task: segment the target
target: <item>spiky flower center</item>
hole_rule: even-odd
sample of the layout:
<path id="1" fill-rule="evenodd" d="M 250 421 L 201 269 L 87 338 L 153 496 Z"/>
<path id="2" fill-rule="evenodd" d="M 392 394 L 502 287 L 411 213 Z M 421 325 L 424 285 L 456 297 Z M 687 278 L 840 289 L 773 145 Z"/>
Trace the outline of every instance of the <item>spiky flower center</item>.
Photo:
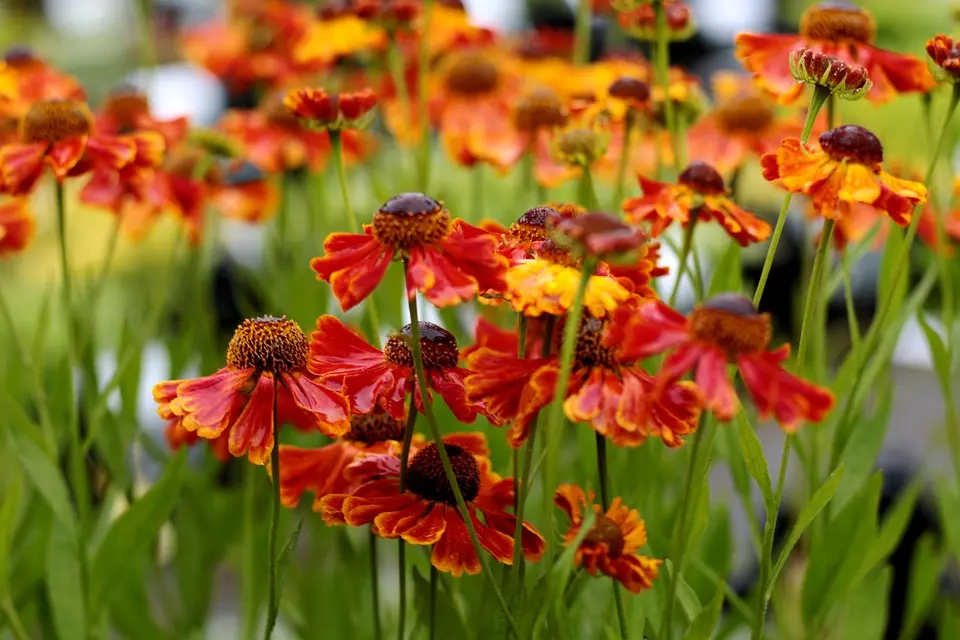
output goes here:
<path id="1" fill-rule="evenodd" d="M 834 160 L 847 160 L 872 167 L 880 165 L 883 160 L 883 147 L 877 136 L 868 130 L 858 125 L 845 125 L 823 133 L 819 139 L 820 146 L 824 152 Z"/>
<path id="2" fill-rule="evenodd" d="M 69 99 L 52 99 L 38 102 L 31 107 L 24 117 L 22 123 L 22 135 L 26 142 L 56 144 L 72 137 L 89 135 L 92 127 L 92 116 L 86 105 L 80 101 Z"/>
<path id="3" fill-rule="evenodd" d="M 445 85 L 448 91 L 454 94 L 462 96 L 475 96 L 492 91 L 498 86 L 500 78 L 499 70 L 486 56 L 479 52 L 466 52 L 455 55 L 447 69 L 444 79 Z"/>
<path id="4" fill-rule="evenodd" d="M 439 243 L 448 236 L 450 225 L 450 215 L 441 202 L 421 193 L 401 193 L 388 200 L 373 216 L 373 234 L 383 244 L 402 251 L 416 247 Z"/>
<path id="5" fill-rule="evenodd" d="M 685 186 L 697 193 L 703 195 L 718 195 L 725 192 L 725 185 L 722 177 L 716 169 L 710 164 L 701 161 L 697 161 L 690 164 L 678 177 L 678 184 Z"/>
<path id="6" fill-rule="evenodd" d="M 774 122 L 775 116 L 774 110 L 768 101 L 759 96 L 744 96 L 729 100 L 717 106 L 715 113 L 716 122 L 721 132 L 730 135 L 758 135 L 766 129 Z"/>
<path id="7" fill-rule="evenodd" d="M 577 336 L 577 340 L 574 352 L 574 361 L 576 369 L 589 369 L 599 366 L 612 369 L 616 367 L 616 350 L 603 346 L 602 342 L 604 326 L 603 320 L 587 315 L 581 321 Z M 562 334 L 558 334 L 558 339 L 562 338 Z M 561 350 L 558 344 L 557 351 Z"/>
<path id="8" fill-rule="evenodd" d="M 622 554 L 625 544 L 623 533 L 619 525 L 609 518 L 603 515 L 599 515 L 584 539 L 585 544 L 597 545 L 602 543 L 607 545 L 608 549 L 608 555 L 612 558 L 616 558 Z"/>
<path id="9" fill-rule="evenodd" d="M 742 354 L 758 352 L 766 348 L 771 339 L 772 331 L 769 314 L 759 314 L 749 299 L 736 294 L 719 294 L 697 307 L 690 317 L 690 325 L 693 333 L 698 339 L 712 343 L 723 350 L 731 361 Z"/>
<path id="10" fill-rule="evenodd" d="M 579 261 L 568 248 L 559 244 L 551 239 L 548 239 L 538 243 L 535 250 L 537 257 L 557 265 L 575 267 L 579 265 Z"/>
<path id="11" fill-rule="evenodd" d="M 514 121 L 518 131 L 531 132 L 541 129 L 549 129 L 562 126 L 567 122 L 568 114 L 562 102 L 556 92 L 548 88 L 537 88 L 521 98 L 516 105 L 514 115 Z"/>
<path id="12" fill-rule="evenodd" d="M 227 366 L 237 369 L 255 369 L 259 371 L 277 374 L 305 368 L 309 350 L 309 341 L 297 323 L 284 317 L 265 316 L 252 319 L 246 319 L 236 330 L 228 346 L 227 355 Z"/>
<path id="13" fill-rule="evenodd" d="M 438 449 L 436 444 L 429 444 L 418 452 L 411 460 L 407 472 L 407 485 L 412 492 L 426 500 L 456 506 L 456 501 L 453 489 L 444 471 Z M 446 444 L 445 448 L 451 464 L 458 487 L 465 502 L 472 502 L 480 492 L 480 474 L 477 462 L 473 454 L 456 445 Z"/>
<path id="14" fill-rule="evenodd" d="M 808 8 L 801 17 L 800 34 L 805 40 L 822 42 L 871 44 L 875 38 L 876 26 L 873 15 L 858 6 L 845 2 L 822 2 Z"/>
<path id="15" fill-rule="evenodd" d="M 559 212 L 548 206 L 541 206 L 530 209 L 523 214 L 511 225 L 509 230 L 511 235 L 519 240 L 526 242 L 540 242 L 548 239 L 553 227 L 560 217 Z"/>
<path id="16" fill-rule="evenodd" d="M 351 430 L 342 437 L 346 440 L 367 444 L 373 444 L 390 440 L 399 441 L 403 439 L 405 428 L 403 422 L 395 419 L 380 408 L 369 414 L 351 416 Z"/>
<path id="17" fill-rule="evenodd" d="M 433 323 L 423 321 L 419 322 L 421 352 L 425 368 L 452 368 L 457 366 L 459 361 L 459 352 L 456 339 L 452 333 Z M 395 364 L 408 367 L 414 367 L 413 356 L 409 347 L 409 341 L 412 335 L 412 325 L 408 324 L 399 331 L 400 335 L 390 336 L 384 348 L 384 354 L 389 361 Z"/>

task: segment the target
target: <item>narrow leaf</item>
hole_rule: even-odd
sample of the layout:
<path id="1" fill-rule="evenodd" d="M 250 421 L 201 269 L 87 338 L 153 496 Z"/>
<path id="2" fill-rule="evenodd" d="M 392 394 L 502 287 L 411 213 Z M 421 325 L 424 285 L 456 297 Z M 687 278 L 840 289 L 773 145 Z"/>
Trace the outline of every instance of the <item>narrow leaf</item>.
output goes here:
<path id="1" fill-rule="evenodd" d="M 6 597 L 7 593 L 9 559 L 11 555 L 11 548 L 22 496 L 22 476 L 15 466 L 13 480 L 9 485 L 3 495 L 3 501 L 0 505 L 0 602 Z"/>
<path id="2" fill-rule="evenodd" d="M 937 549 L 934 534 L 927 532 L 919 540 L 915 548 L 911 564 L 906 608 L 901 637 L 913 638 L 928 615 L 939 588 L 939 580 L 947 559 L 945 555 Z"/>
<path id="3" fill-rule="evenodd" d="M 77 541 L 72 532 L 54 523 L 50 530 L 46 558 L 46 587 L 53 618 L 52 622 L 57 635 L 62 640 L 69 640 L 86 636 L 87 622 L 81 566 Z"/>
<path id="4" fill-rule="evenodd" d="M 768 511 L 773 508 L 774 498 L 773 490 L 766 459 L 763 453 L 762 446 L 754 430 L 749 423 L 744 413 L 740 411 L 737 418 L 737 433 L 739 438 L 740 446 L 748 471 L 757 483 L 761 491 Z"/>
<path id="5" fill-rule="evenodd" d="M 914 508 L 921 488 L 921 478 L 917 477 L 901 495 L 896 504 L 887 514 L 881 526 L 879 535 L 872 545 L 859 572 L 857 580 L 862 579 L 876 567 L 880 565 L 893 552 L 903 535 L 914 512 Z"/>
<path id="6" fill-rule="evenodd" d="M 720 617 L 724 600 L 724 592 L 720 590 L 713 599 L 692 622 L 688 628 L 683 640 L 709 640 L 712 636 Z"/>

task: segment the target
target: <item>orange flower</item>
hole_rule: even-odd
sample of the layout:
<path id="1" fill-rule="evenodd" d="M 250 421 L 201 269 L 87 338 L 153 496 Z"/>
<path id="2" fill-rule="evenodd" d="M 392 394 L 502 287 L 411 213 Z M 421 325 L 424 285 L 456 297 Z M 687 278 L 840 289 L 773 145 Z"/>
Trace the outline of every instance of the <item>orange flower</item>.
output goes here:
<path id="1" fill-rule="evenodd" d="M 628 318 L 635 312 L 635 305 L 622 305 L 605 321 L 586 313 L 579 328 L 570 383 L 563 407 L 567 418 L 576 423 L 584 422 L 619 446 L 639 446 L 649 437 L 660 437 L 669 447 L 681 446 L 684 436 L 694 432 L 698 425 L 702 400 L 693 383 L 672 381 L 663 389 L 658 388 L 653 378 L 639 364 L 641 359 L 620 348 Z M 527 439 L 530 426 L 539 411 L 553 400 L 559 373 L 558 357 L 518 359 L 515 339 L 511 346 L 497 340 L 500 347 L 513 346 L 508 351 L 499 351 L 494 348 L 479 348 L 467 358 L 466 367 L 473 373 L 465 379 L 468 399 L 483 404 L 495 425 L 511 423 L 508 439 L 511 446 L 518 447 Z"/>
<path id="2" fill-rule="evenodd" d="M 927 202 L 926 188 L 920 183 L 896 178 L 882 170 L 883 148 L 878 138 L 865 128 L 855 125 L 845 125 L 826 132 L 819 137 L 819 144 L 802 145 L 796 138 L 784 140 L 777 152 L 765 154 L 761 159 L 764 177 L 769 181 L 775 181 L 786 190 L 811 196 L 816 211 L 825 218 L 842 219 L 854 203 L 868 204 L 883 212 L 901 226 L 906 226 L 911 220 L 915 206 Z"/>
<path id="3" fill-rule="evenodd" d="M 312 128 L 320 130 L 339 131 L 346 129 L 364 129 L 368 127 L 374 115 L 373 110 L 377 103 L 376 93 L 369 89 L 354 92 L 338 93 L 329 93 L 320 87 L 316 89 L 300 89 L 289 92 L 283 100 L 284 105 L 297 117 L 307 121 Z"/>
<path id="4" fill-rule="evenodd" d="M 70 99 L 84 102 L 86 98 L 85 92 L 77 79 L 50 66 L 27 48 L 15 47 L 8 50 L 0 63 L 0 71 L 10 80 L 8 90 L 0 92 L 0 120 L 8 120 L 15 123 L 26 114 L 35 103 L 53 99 Z M 6 141 L 0 137 L 0 143 Z M 15 131 L 15 125 L 10 132 Z"/>
<path id="5" fill-rule="evenodd" d="M 429 443 L 413 455 L 407 469 L 407 491 L 399 491 L 400 458 L 394 455 L 370 455 L 359 462 L 376 470 L 374 475 L 350 494 L 331 494 L 321 500 L 322 513 L 327 524 L 371 525 L 374 534 L 386 538 L 400 538 L 412 544 L 432 545 L 431 562 L 433 566 L 456 577 L 481 572 L 481 563 L 470 540 L 464 519 L 456 505 L 453 490 L 442 468 L 437 446 Z M 444 437 L 444 444 L 481 547 L 501 564 L 512 565 L 516 516 L 505 511 L 514 504 L 514 479 L 501 477 L 492 471 L 485 438 L 478 434 L 452 434 Z M 531 563 L 542 558 L 545 546 L 543 536 L 529 523 L 523 521 L 521 540 L 524 556 Z"/>
<path id="6" fill-rule="evenodd" d="M 341 436 L 350 429 L 348 402 L 341 395 L 314 381 L 306 372 L 309 342 L 297 324 L 284 318 L 263 317 L 244 321 L 237 329 L 228 347 L 226 366 L 210 376 L 194 379 L 161 382 L 154 387 L 153 393 L 160 417 L 166 420 L 178 420 L 181 427 L 205 439 L 216 440 L 227 433 L 229 452 L 235 456 L 247 455 L 254 464 L 264 465 L 274 446 L 274 432 L 285 422 L 304 430 L 318 430 L 331 438 Z"/>
<path id="7" fill-rule="evenodd" d="M 418 382 L 414 379 L 413 358 L 406 341 L 411 336 L 411 325 L 404 326 L 397 335 L 390 337 L 382 351 L 368 344 L 334 316 L 325 315 L 318 318 L 316 331 L 312 334 L 308 368 L 311 373 L 327 383 L 341 390 L 357 414 L 371 413 L 380 407 L 396 420 L 405 420 L 405 401 L 408 394 L 412 394 L 418 410 L 423 411 Z M 469 373 L 458 366 L 459 356 L 456 339 L 451 333 L 433 323 L 420 322 L 421 347 L 430 390 L 439 393 L 453 413 L 462 424 L 475 422 L 479 406 L 467 401 L 462 379 Z"/>
<path id="8" fill-rule="evenodd" d="M 107 135 L 121 135 L 139 131 L 154 131 L 161 134 L 167 146 L 171 146 L 186 138 L 189 125 L 187 118 L 181 117 L 168 120 L 157 119 L 151 113 L 147 96 L 134 87 L 121 87 L 110 94 L 94 118 L 94 131 Z"/>
<path id="9" fill-rule="evenodd" d="M 632 10 L 619 12 L 618 23 L 627 35 L 639 39 L 651 41 L 655 40 L 657 36 L 657 22 L 653 3 L 640 3 L 640 6 Z M 662 3 L 665 14 L 667 39 L 671 41 L 680 41 L 689 39 L 696 30 L 691 11 L 682 0 L 666 0 Z"/>
<path id="10" fill-rule="evenodd" d="M 694 381 L 705 396 L 706 405 L 722 421 L 731 421 L 739 409 L 739 400 L 727 370 L 728 364 L 735 364 L 741 373 L 744 384 L 762 419 L 772 415 L 785 431 L 794 432 L 803 421 L 820 422 L 834 406 L 834 398 L 830 391 L 803 380 L 785 371 L 782 365 L 789 355 L 790 345 L 784 345 L 775 350 L 767 350 L 772 334 L 769 314 L 759 314 L 749 300 L 736 294 L 720 294 L 700 305 L 686 318 L 660 301 L 644 303 L 629 321 L 622 334 L 621 349 L 639 361 L 669 351 L 658 375 L 661 384 L 672 383 L 695 369 Z"/>
<path id="11" fill-rule="evenodd" d="M 927 41 L 926 50 L 931 60 L 938 68 L 941 76 L 952 82 L 960 81 L 960 47 L 951 36 L 940 34 Z"/>
<path id="12" fill-rule="evenodd" d="M 650 235 L 659 236 L 674 220 L 687 227 L 692 221 L 691 214 L 696 213 L 701 221 L 716 220 L 730 236 L 743 246 L 766 240 L 770 236 L 771 229 L 769 224 L 736 205 L 728 196 L 722 177 L 712 166 L 702 162 L 694 162 L 681 173 L 676 185 L 659 182 L 639 176 L 643 196 L 626 199 L 622 205 L 628 220 L 635 223 L 650 222 Z"/>
<path id="13" fill-rule="evenodd" d="M 294 59 L 304 64 L 330 65 L 343 58 L 367 52 L 378 52 L 385 48 L 387 41 L 386 32 L 380 27 L 351 14 L 325 16 L 321 14 L 320 19 L 312 21 L 308 26 L 301 40 L 298 41 L 293 51 Z"/>
<path id="14" fill-rule="evenodd" d="M 635 509 L 630 509 L 623 505 L 620 498 L 615 498 L 605 513 L 601 506 L 593 503 L 594 492 L 585 493 L 578 485 L 560 485 L 556 491 L 554 501 L 557 506 L 566 512 L 572 525 L 564 537 L 564 544 L 568 546 L 577 538 L 585 518 L 584 511 L 592 510 L 596 515 L 596 519 L 575 553 L 575 566 L 584 568 L 592 577 L 602 573 L 622 584 L 629 591 L 636 594 L 651 588 L 653 580 L 658 576 L 661 561 L 636 553 L 647 541 L 645 524 Z"/>
<path id="15" fill-rule="evenodd" d="M 802 94 L 804 86 L 797 83 L 790 71 L 789 54 L 796 49 L 806 48 L 840 58 L 843 62 L 864 66 L 874 87 L 867 93 L 867 98 L 876 103 L 887 101 L 897 93 L 912 92 L 926 92 L 933 88 L 935 81 L 925 63 L 916 56 L 899 54 L 873 46 L 876 29 L 875 19 L 868 10 L 848 3 L 831 1 L 815 4 L 806 9 L 800 21 L 799 35 L 787 35 L 740 33 L 736 39 L 736 54 L 746 69 L 753 74 L 762 87 L 776 96 L 784 103 L 791 103 Z"/>
<path id="16" fill-rule="evenodd" d="M 18 198 L 0 202 L 0 257 L 5 257 L 22 251 L 30 244 L 35 232 L 35 220 L 30 210 L 26 199 Z"/>
<path id="17" fill-rule="evenodd" d="M 397 254 L 406 258 L 409 264 L 406 274 L 407 295 L 412 298 L 418 290 L 435 306 L 442 307 L 458 304 L 487 289 L 502 290 L 507 260 L 496 252 L 496 237 L 459 219 L 451 221 L 449 212 L 443 208 L 443 203 L 421 193 L 404 193 L 391 198 L 375 213 L 372 225 L 365 225 L 363 234 L 333 233 L 324 242 L 325 256 L 312 259 L 311 264 L 319 279 L 329 282 L 343 310 L 348 310 L 370 295 L 384 277 L 387 267 Z"/>

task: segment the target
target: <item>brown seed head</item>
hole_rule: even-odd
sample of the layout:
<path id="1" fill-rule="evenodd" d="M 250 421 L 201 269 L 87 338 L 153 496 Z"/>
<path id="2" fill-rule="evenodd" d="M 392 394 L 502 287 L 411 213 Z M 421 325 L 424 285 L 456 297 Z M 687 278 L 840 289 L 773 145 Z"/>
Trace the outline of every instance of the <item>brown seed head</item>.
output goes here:
<path id="1" fill-rule="evenodd" d="M 524 242 L 540 242 L 548 239 L 551 231 L 556 223 L 560 218 L 560 214 L 550 206 L 541 206 L 530 209 L 523 214 L 511 225 L 509 230 L 511 235 Z"/>
<path id="2" fill-rule="evenodd" d="M 403 422 L 395 419 L 378 407 L 372 413 L 361 415 L 355 415 L 351 417 L 351 430 L 342 437 L 346 440 L 367 444 L 373 444 L 386 441 L 401 441 L 404 435 L 405 427 Z"/>
<path id="3" fill-rule="evenodd" d="M 424 321 L 419 321 L 421 352 L 425 368 L 446 369 L 457 367 L 460 357 L 456 338 L 452 333 L 435 324 Z M 414 366 L 413 356 L 408 345 L 409 340 L 412 334 L 412 325 L 407 324 L 398 332 L 402 335 L 390 336 L 384 348 L 384 354 L 390 362 L 403 366 L 410 367 Z"/>
<path id="4" fill-rule="evenodd" d="M 446 72 L 444 80 L 447 90 L 454 94 L 465 96 L 476 96 L 492 91 L 498 86 L 500 79 L 500 73 L 494 64 L 481 52 L 468 51 L 455 54 Z"/>
<path id="5" fill-rule="evenodd" d="M 548 88 L 537 88 L 519 99 L 516 105 L 514 113 L 514 123 L 518 130 L 526 132 L 531 132 L 541 129 L 549 129 L 562 126 L 567 122 L 568 114 L 566 109 L 556 92 Z"/>
<path id="6" fill-rule="evenodd" d="M 261 372 L 276 374 L 305 369 L 309 350 L 309 341 L 297 323 L 284 317 L 263 316 L 258 318 L 245 320 L 236 330 L 228 346 L 227 355 L 227 366 L 236 369 L 255 369 Z"/>
<path id="7" fill-rule="evenodd" d="M 625 541 L 621 527 L 609 518 L 603 515 L 599 515 L 596 519 L 593 526 L 584 539 L 584 544 L 598 545 L 599 544 L 607 544 L 609 557 L 616 558 L 620 556 L 623 551 L 625 545 Z"/>
<path id="8" fill-rule="evenodd" d="M 743 296 L 735 294 L 720 294 L 697 306 L 689 320 L 692 331 L 698 339 L 713 343 L 725 351 L 729 359 L 733 360 L 741 354 L 752 353 L 765 349 L 770 342 L 772 331 L 769 314 L 759 314 L 751 302 Z"/>
<path id="9" fill-rule="evenodd" d="M 129 132 L 138 128 L 139 120 L 145 116 L 149 115 L 149 104 L 146 94 L 135 87 L 129 86 L 121 86 L 109 94 L 102 108 L 117 124 L 122 132 Z"/>
<path id="10" fill-rule="evenodd" d="M 56 144 L 72 137 L 89 135 L 92 127 L 92 115 L 86 105 L 82 102 L 70 99 L 53 99 L 36 102 L 25 115 L 21 124 L 21 130 L 24 140 L 29 143 L 39 143 Z"/>
<path id="11" fill-rule="evenodd" d="M 758 95 L 749 95 L 747 96 L 737 97 L 718 105 L 713 113 L 720 130 L 724 133 L 730 135 L 760 135 L 775 121 L 775 110 L 769 101 Z"/>
<path id="12" fill-rule="evenodd" d="M 414 247 L 435 244 L 446 238 L 450 227 L 450 213 L 442 207 L 444 203 L 422 193 L 410 192 L 398 194 L 383 204 L 373 217 L 373 234 L 382 243 L 402 251 Z"/>
<path id="13" fill-rule="evenodd" d="M 422 449 L 411 459 L 407 472 L 407 485 L 410 491 L 426 500 L 453 506 L 457 504 L 453 489 L 445 474 L 436 444 L 431 443 Z M 473 454 L 456 445 L 446 444 L 445 448 L 451 464 L 458 487 L 465 502 L 472 502 L 479 494 L 481 481 L 478 464 Z"/>
<path id="14" fill-rule="evenodd" d="M 688 166 L 678 177 L 678 183 L 689 188 L 700 195 L 717 195 L 722 194 L 726 191 L 723 179 L 719 172 L 711 165 L 705 162 L 699 161 L 695 161 Z"/>
<path id="15" fill-rule="evenodd" d="M 823 133 L 819 139 L 820 147 L 834 160 L 847 160 L 872 167 L 878 168 L 883 160 L 883 147 L 877 136 L 863 127 L 856 125 L 845 125 Z"/>
<path id="16" fill-rule="evenodd" d="M 800 20 L 800 34 L 806 40 L 817 42 L 872 44 L 876 31 L 875 21 L 871 13 L 862 8 L 847 2 L 823 2 L 811 6 L 805 11 Z"/>
<path id="17" fill-rule="evenodd" d="M 649 85 L 645 82 L 635 78 L 623 76 L 614 81 L 608 88 L 608 93 L 612 97 L 630 102 L 635 105 L 639 105 L 648 101 L 650 97 L 650 90 Z"/>

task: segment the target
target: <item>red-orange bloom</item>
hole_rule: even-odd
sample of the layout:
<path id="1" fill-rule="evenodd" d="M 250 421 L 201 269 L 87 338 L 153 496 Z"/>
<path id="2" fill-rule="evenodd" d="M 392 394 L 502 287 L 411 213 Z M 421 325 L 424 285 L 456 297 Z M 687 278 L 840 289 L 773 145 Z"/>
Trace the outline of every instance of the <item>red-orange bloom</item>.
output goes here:
<path id="1" fill-rule="evenodd" d="M 696 429 L 700 417 L 701 397 L 692 383 L 672 381 L 662 391 L 657 389 L 653 378 L 639 364 L 641 359 L 621 347 L 628 318 L 635 310 L 635 304 L 621 306 L 607 322 L 588 315 L 583 320 L 578 334 L 573 367 L 564 407 L 567 417 L 574 422 L 587 422 L 598 433 L 620 446 L 638 446 L 649 437 L 659 437 L 669 446 L 681 446 L 684 437 Z M 475 351 L 467 359 L 466 367 L 473 373 L 465 379 L 468 399 L 483 404 L 492 421 L 497 424 L 512 422 L 507 439 L 513 447 L 520 446 L 527 438 L 530 425 L 539 411 L 553 400 L 559 373 L 558 357 L 518 359 L 515 337 L 512 348 L 505 352 L 485 347 Z"/>
<path id="2" fill-rule="evenodd" d="M 312 259 L 311 265 L 320 280 L 329 282 L 343 310 L 348 310 L 370 295 L 383 278 L 391 261 L 398 255 L 407 260 L 406 281 L 407 295 L 412 298 L 418 290 L 435 306 L 442 307 L 458 304 L 473 297 L 480 291 L 504 289 L 503 277 L 508 265 L 507 259 L 497 253 L 497 240 L 495 236 L 458 219 L 452 221 L 442 202 L 420 193 L 404 193 L 391 198 L 375 213 L 372 225 L 365 225 L 363 234 L 333 233 L 324 241 L 325 256 Z"/>
<path id="3" fill-rule="evenodd" d="M 651 588 L 653 580 L 658 576 L 661 560 L 637 554 L 637 552 L 647 541 L 645 524 L 635 509 L 630 509 L 622 504 L 621 498 L 615 498 L 606 511 L 599 505 L 594 503 L 594 492 L 585 493 L 578 485 L 560 485 L 555 492 L 554 503 L 566 512 L 572 524 L 564 537 L 564 543 L 567 547 L 577 538 L 586 516 L 584 512 L 591 510 L 597 515 L 594 523 L 576 551 L 574 563 L 576 567 L 584 567 L 592 577 L 602 573 L 621 583 L 627 590 L 635 594 Z"/>
<path id="4" fill-rule="evenodd" d="M 699 306 L 686 317 L 659 301 L 643 304 L 624 329 L 622 349 L 641 359 L 668 352 L 658 377 L 665 382 L 675 381 L 695 369 L 694 381 L 705 396 L 706 404 L 720 420 L 730 421 L 740 408 L 737 394 L 727 371 L 727 364 L 736 365 L 761 418 L 774 417 L 784 430 L 793 433 L 803 421 L 820 422 L 834 406 L 834 398 L 830 391 L 805 381 L 787 372 L 782 365 L 789 356 L 790 346 L 786 344 L 775 350 L 768 350 L 772 332 L 768 314 L 759 314 L 747 298 L 732 294 L 721 294 Z"/>
<path id="5" fill-rule="evenodd" d="M 0 257 L 5 257 L 9 255 L 23 251 L 29 244 L 35 234 L 35 221 L 27 203 L 26 199 L 10 199 L 0 203 Z"/>
<path id="6" fill-rule="evenodd" d="M 935 81 L 924 61 L 915 56 L 895 53 L 873 46 L 876 29 L 875 19 L 868 10 L 848 3 L 831 1 L 810 6 L 801 17 L 799 35 L 785 35 L 742 33 L 736 37 L 736 54 L 746 69 L 753 73 L 760 85 L 787 104 L 802 95 L 804 85 L 797 83 L 790 71 L 789 54 L 801 47 L 835 56 L 849 64 L 861 65 L 866 69 L 873 84 L 866 97 L 876 103 L 887 101 L 897 93 L 912 92 L 926 92 L 934 87 Z"/>
<path id="7" fill-rule="evenodd" d="M 772 231 L 769 224 L 738 206 L 729 196 L 722 178 L 715 168 L 703 162 L 694 162 L 681 173 L 676 185 L 656 181 L 638 176 L 643 195 L 625 200 L 623 206 L 627 219 L 635 223 L 649 223 L 650 235 L 657 237 L 674 221 L 686 227 L 692 222 L 691 214 L 696 213 L 701 221 L 716 220 L 730 236 L 743 246 L 766 240 Z"/>
<path id="8" fill-rule="evenodd" d="M 910 222 L 915 206 L 927 201 L 926 187 L 919 183 L 894 177 L 882 170 L 883 149 L 879 140 L 873 133 L 857 125 L 845 125 L 826 132 L 819 139 L 819 144 L 802 145 L 798 139 L 785 139 L 778 150 L 762 157 L 763 176 L 769 181 L 777 181 L 785 190 L 810 196 L 816 211 L 825 218 L 839 219 L 846 215 L 852 204 L 859 203 L 866 204 L 884 212 L 899 225 L 904 226 Z"/>
<path id="9" fill-rule="evenodd" d="M 623 31 L 633 37 L 646 40 L 654 40 L 657 35 L 657 19 L 653 4 L 641 2 L 637 8 L 619 13 L 618 22 Z M 663 5 L 667 29 L 667 38 L 674 41 L 687 39 L 693 34 L 695 25 L 689 7 L 681 0 L 664 0 Z"/>
<path id="10" fill-rule="evenodd" d="M 339 93 L 329 93 L 320 87 L 315 89 L 300 89 L 289 92 L 284 99 L 284 104 L 295 116 L 308 122 L 312 127 L 327 130 L 339 131 L 345 129 L 364 129 L 368 126 L 373 115 L 373 110 L 377 103 L 377 96 L 370 88 L 359 91 Z"/>
<path id="11" fill-rule="evenodd" d="M 926 50 L 933 63 L 938 67 L 942 75 L 952 82 L 957 82 L 960 78 L 960 43 L 957 43 L 951 36 L 940 34 L 927 41 Z"/>
<path id="12" fill-rule="evenodd" d="M 237 330 L 228 348 L 226 366 L 212 375 L 195 379 L 166 381 L 155 385 L 153 392 L 161 419 L 180 421 L 181 427 L 211 441 L 228 433 L 230 453 L 235 456 L 247 455 L 252 463 L 263 465 L 269 457 L 274 445 L 274 430 L 283 424 L 289 423 L 302 430 L 318 430 L 331 438 L 341 436 L 350 429 L 349 405 L 343 396 L 316 382 L 308 375 L 306 369 L 309 346 L 307 339 L 297 324 L 284 318 L 263 317 L 244 321 Z M 274 425 L 274 406 L 278 423 Z"/>
<path id="13" fill-rule="evenodd" d="M 482 566 L 469 537 L 465 521 L 457 507 L 452 487 L 443 470 L 436 444 L 428 444 L 411 457 L 407 471 L 405 492 L 399 490 L 400 459 L 394 455 L 368 455 L 359 464 L 375 468 L 375 475 L 352 493 L 327 495 L 321 502 L 323 517 L 328 524 L 371 525 L 373 533 L 384 538 L 400 538 L 412 544 L 432 545 L 431 562 L 436 569 L 456 575 L 480 573 Z M 513 561 L 516 516 L 504 510 L 514 505 L 514 479 L 501 477 L 492 472 L 485 438 L 480 434 L 454 434 L 443 438 L 447 453 L 481 547 L 500 563 L 510 565 Z M 525 559 L 534 563 L 542 557 L 545 545 L 543 537 L 531 524 L 523 522 L 521 542 Z"/>
<path id="14" fill-rule="evenodd" d="M 84 101 L 86 97 L 84 89 L 77 79 L 52 67 L 27 48 L 17 47 L 8 50 L 0 63 L 0 75 L 10 80 L 6 91 L 0 89 L 0 120 L 5 125 L 0 128 L 0 144 L 15 140 L 16 122 L 26 114 L 35 103 L 52 99 L 68 99 Z"/>
<path id="15" fill-rule="evenodd" d="M 407 343 L 411 334 L 411 325 L 407 325 L 396 335 L 390 337 L 382 351 L 371 346 L 334 316 L 325 315 L 318 318 L 316 331 L 312 334 L 308 368 L 311 373 L 327 383 L 336 386 L 350 402 L 355 413 L 369 413 L 379 406 L 396 420 L 405 419 L 405 398 L 412 393 L 418 410 L 423 411 L 418 383 L 415 379 L 412 354 Z M 470 372 L 458 367 L 459 353 L 455 337 L 443 328 L 428 322 L 420 322 L 421 348 L 430 391 L 439 393 L 461 424 L 475 421 L 478 407 L 466 400 L 463 378 Z"/>

